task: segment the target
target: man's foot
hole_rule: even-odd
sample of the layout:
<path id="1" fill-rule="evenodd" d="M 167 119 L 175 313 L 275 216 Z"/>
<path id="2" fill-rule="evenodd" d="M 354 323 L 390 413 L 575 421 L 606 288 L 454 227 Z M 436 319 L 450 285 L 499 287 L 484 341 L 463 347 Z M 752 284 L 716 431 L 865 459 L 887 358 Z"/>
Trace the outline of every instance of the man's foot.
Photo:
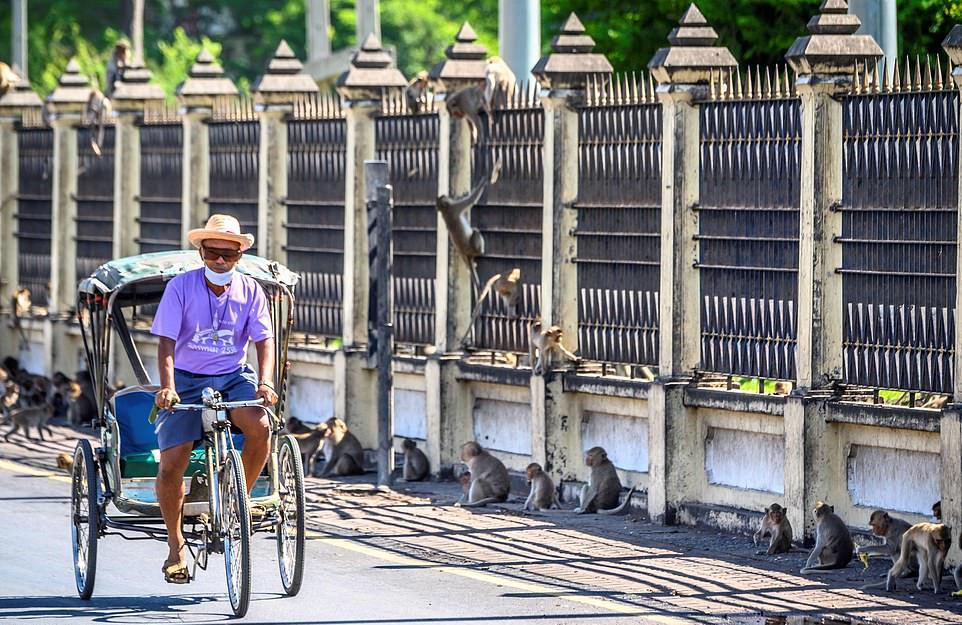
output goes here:
<path id="1" fill-rule="evenodd" d="M 267 508 L 264 504 L 260 503 L 250 503 L 250 514 L 252 522 L 257 522 L 263 520 L 267 513 Z"/>
<path id="2" fill-rule="evenodd" d="M 185 560 L 175 561 L 167 560 L 161 568 L 167 583 L 180 584 L 185 584 L 190 582 L 190 577 L 188 568 Z"/>

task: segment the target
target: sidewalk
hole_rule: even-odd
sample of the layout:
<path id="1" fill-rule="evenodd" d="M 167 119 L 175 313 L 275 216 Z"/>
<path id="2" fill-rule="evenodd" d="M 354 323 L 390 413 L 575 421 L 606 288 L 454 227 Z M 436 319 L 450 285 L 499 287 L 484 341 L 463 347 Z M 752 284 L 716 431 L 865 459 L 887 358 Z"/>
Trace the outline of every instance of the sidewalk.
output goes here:
<path id="1" fill-rule="evenodd" d="M 461 493 L 459 484 L 432 482 L 398 485 L 394 491 L 381 492 L 373 487 L 373 472 L 354 480 L 337 481 L 308 478 L 308 523 L 312 539 L 319 535 L 351 547 L 381 553 L 399 573 L 412 567 L 435 566 L 464 575 L 484 576 L 489 580 L 502 580 L 506 594 L 534 586 L 573 600 L 602 602 L 615 611 L 638 609 L 646 614 L 712 623 L 764 624 L 764 616 L 806 615 L 814 618 L 835 617 L 908 625 L 962 623 L 962 601 L 947 597 L 954 585 L 950 575 L 944 579 L 942 594 L 916 593 L 913 579 L 900 580 L 899 592 L 861 592 L 857 587 L 877 580 L 888 568 L 878 559 L 866 572 L 857 560 L 846 569 L 811 578 L 797 574 L 808 554 L 801 552 L 772 557 L 755 555 L 750 537 L 700 529 L 654 525 L 633 516 L 578 516 L 563 512 L 533 516 L 520 513 L 521 501 L 478 512 L 449 506 Z M 75 431 L 54 425 L 55 439 L 46 443 L 17 436 L 4 444 L 0 430 L 0 458 L 43 469 L 54 469 L 58 452 L 72 450 Z"/>

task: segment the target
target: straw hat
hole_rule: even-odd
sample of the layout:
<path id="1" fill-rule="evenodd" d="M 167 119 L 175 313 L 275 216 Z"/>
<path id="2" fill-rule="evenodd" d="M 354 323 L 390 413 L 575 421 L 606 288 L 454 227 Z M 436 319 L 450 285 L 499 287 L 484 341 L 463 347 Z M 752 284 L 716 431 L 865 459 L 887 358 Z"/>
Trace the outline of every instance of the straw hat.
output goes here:
<path id="1" fill-rule="evenodd" d="M 226 240 L 238 243 L 242 252 L 252 247 L 255 240 L 253 234 L 240 232 L 240 225 L 237 219 L 233 216 L 221 214 L 213 214 L 209 218 L 205 227 L 188 231 L 187 239 L 196 248 L 200 248 L 202 243 L 206 239 Z"/>

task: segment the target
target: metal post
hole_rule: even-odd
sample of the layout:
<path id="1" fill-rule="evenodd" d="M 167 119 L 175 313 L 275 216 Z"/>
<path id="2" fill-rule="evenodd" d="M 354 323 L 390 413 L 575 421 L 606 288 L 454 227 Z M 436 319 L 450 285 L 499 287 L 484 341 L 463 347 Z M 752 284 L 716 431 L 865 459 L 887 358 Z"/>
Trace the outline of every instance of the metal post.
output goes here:
<path id="1" fill-rule="evenodd" d="M 391 242 L 393 193 L 389 181 L 388 163 L 382 160 L 365 160 L 364 165 L 364 174 L 368 215 L 369 256 L 370 268 L 370 292 L 375 296 L 370 300 L 369 331 L 369 350 L 376 356 L 377 368 L 377 391 L 378 485 L 391 486 L 394 463 L 393 444 L 392 394 L 393 380 L 392 365 L 393 343 L 391 276 Z"/>
<path id="2" fill-rule="evenodd" d="M 531 78 L 531 69 L 539 58 L 541 49 L 540 16 L 540 4 L 538 0 L 499 0 L 499 46 L 502 57 L 519 81 L 526 82 Z"/>
<path id="3" fill-rule="evenodd" d="M 11 31 L 12 57 L 13 65 L 19 68 L 19 75 L 24 80 L 28 80 L 28 51 L 27 47 L 28 37 L 28 5 L 27 0 L 12 0 L 12 18 Z"/>
<path id="4" fill-rule="evenodd" d="M 330 16 L 329 0 L 307 0 L 306 14 L 307 26 L 307 50 L 308 61 L 313 61 L 331 56 L 331 45 L 329 36 Z"/>
<path id="5" fill-rule="evenodd" d="M 144 17 L 144 0 L 133 0 L 133 13 L 131 23 L 131 41 L 133 49 L 133 66 L 138 67 L 143 66 L 143 39 Z"/>

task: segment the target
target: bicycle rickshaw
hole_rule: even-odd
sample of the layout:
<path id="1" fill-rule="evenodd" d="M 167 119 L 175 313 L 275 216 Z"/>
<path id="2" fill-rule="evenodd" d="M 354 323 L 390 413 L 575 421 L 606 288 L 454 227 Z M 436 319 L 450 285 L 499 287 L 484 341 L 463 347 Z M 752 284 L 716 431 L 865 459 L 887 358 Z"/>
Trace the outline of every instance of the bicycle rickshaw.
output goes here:
<path id="1" fill-rule="evenodd" d="M 77 310 L 90 374 L 97 401 L 100 442 L 96 449 L 87 439 L 79 440 L 74 454 L 71 507 L 73 557 L 77 590 L 83 600 L 91 597 L 95 581 L 98 539 L 116 534 L 130 540 L 168 538 L 154 490 L 159 458 L 153 424 L 148 421 L 158 386 L 151 381 L 130 330 L 134 311 L 158 304 L 168 281 L 179 273 L 202 266 L 196 250 L 146 254 L 107 262 L 79 284 Z M 293 289 L 298 276 L 280 264 L 245 254 L 236 270 L 255 279 L 266 292 L 275 334 L 277 406 L 268 412 L 271 423 L 271 453 L 263 474 L 258 477 L 251 499 L 267 510 L 263 518 L 252 521 L 240 453 L 242 434 L 231 434 L 227 413 L 233 408 L 260 403 L 223 401 L 216 389 L 206 389 L 201 405 L 175 405 L 175 409 L 200 409 L 205 428 L 202 445 L 193 451 L 185 476 L 184 531 L 193 565 L 192 575 L 207 567 L 209 554 L 224 554 L 228 594 L 234 615 L 243 617 L 249 605 L 251 578 L 250 543 L 253 532 L 275 532 L 281 580 L 285 592 L 293 597 L 301 587 L 304 562 L 304 485 L 301 458 L 296 441 L 282 430 L 287 377 L 287 351 L 293 319 Z M 125 353 L 139 384 L 108 395 L 113 351 Z M 123 350 L 111 350 L 113 333 Z"/>

